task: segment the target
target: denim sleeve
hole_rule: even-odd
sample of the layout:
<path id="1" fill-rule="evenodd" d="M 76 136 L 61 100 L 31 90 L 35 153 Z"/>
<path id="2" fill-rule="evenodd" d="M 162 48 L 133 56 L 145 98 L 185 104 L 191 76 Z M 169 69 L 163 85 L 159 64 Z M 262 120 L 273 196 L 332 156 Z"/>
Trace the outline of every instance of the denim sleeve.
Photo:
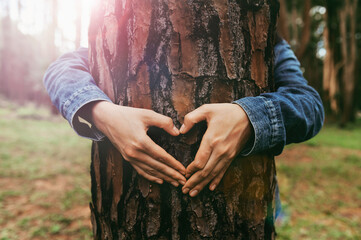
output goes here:
<path id="1" fill-rule="evenodd" d="M 51 64 L 46 72 L 43 80 L 46 90 L 47 90 L 52 102 L 57 108 L 64 118 L 68 120 L 72 128 L 76 131 L 78 135 L 94 140 L 98 141 L 104 138 L 104 136 L 94 125 L 83 123 L 85 122 L 79 120 L 78 111 L 88 103 L 100 100 L 111 101 L 97 86 L 89 71 L 88 56 L 88 48 L 81 48 L 74 52 L 65 54 Z"/>
<path id="2" fill-rule="evenodd" d="M 304 78 L 301 70 L 299 62 L 288 44 L 283 40 L 275 46 L 275 69 L 274 73 L 276 92 L 262 94 L 256 97 L 245 97 L 234 102 L 242 107 L 247 114 L 254 129 L 254 142 L 250 144 L 240 153 L 245 156 L 254 153 L 268 151 L 274 155 L 279 155 L 286 144 L 302 142 L 311 138 L 317 134 L 322 127 L 324 119 L 324 112 L 322 102 L 318 93 L 310 86 Z"/>

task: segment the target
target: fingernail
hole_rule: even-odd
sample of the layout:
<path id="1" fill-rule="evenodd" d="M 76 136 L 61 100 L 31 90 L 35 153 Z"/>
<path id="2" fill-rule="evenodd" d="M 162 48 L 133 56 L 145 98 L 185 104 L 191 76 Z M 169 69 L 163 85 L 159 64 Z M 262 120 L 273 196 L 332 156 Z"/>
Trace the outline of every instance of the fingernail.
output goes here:
<path id="1" fill-rule="evenodd" d="M 179 183 L 177 182 L 171 182 L 171 183 L 174 187 L 178 187 L 179 185 Z"/>
<path id="2" fill-rule="evenodd" d="M 161 185 L 162 183 L 163 185 L 163 181 L 161 180 L 156 180 L 155 182 Z"/>
<path id="3" fill-rule="evenodd" d="M 192 190 L 189 195 L 192 197 L 195 197 L 198 193 L 200 191 L 196 190 Z"/>
<path id="4" fill-rule="evenodd" d="M 181 180 L 178 182 L 182 185 L 185 185 L 186 182 L 182 180 Z"/>
<path id="5" fill-rule="evenodd" d="M 183 194 L 187 194 L 189 192 L 189 188 L 186 188 L 182 190 Z"/>
<path id="6" fill-rule="evenodd" d="M 184 130 L 185 129 L 185 125 L 183 124 L 180 129 L 181 134 Z"/>
<path id="7" fill-rule="evenodd" d="M 173 130 L 173 132 L 178 135 L 179 133 L 178 127 L 177 129 L 174 125 Z"/>
<path id="8" fill-rule="evenodd" d="M 213 191 L 215 190 L 216 186 L 216 184 L 214 184 L 210 186 L 210 190 Z"/>

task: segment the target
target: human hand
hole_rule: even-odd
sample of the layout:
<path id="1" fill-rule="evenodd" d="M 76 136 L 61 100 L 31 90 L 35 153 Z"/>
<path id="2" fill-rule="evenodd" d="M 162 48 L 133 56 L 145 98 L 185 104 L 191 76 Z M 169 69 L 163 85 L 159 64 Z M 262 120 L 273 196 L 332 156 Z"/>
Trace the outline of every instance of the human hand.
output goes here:
<path id="1" fill-rule="evenodd" d="M 185 176 L 185 167 L 151 139 L 147 134 L 147 130 L 152 126 L 161 128 L 173 136 L 179 136 L 179 131 L 174 125 L 172 119 L 163 115 L 157 113 L 151 110 L 121 106 L 105 101 L 94 102 L 91 108 L 91 115 L 92 121 L 98 129 L 106 135 L 113 144 L 120 152 L 126 161 L 130 163 L 139 174 L 150 181 L 162 184 L 164 180 L 170 183 L 176 187 L 180 184 L 184 185 L 186 180 Z"/>
<path id="2" fill-rule="evenodd" d="M 193 111 L 185 116 L 184 123 L 180 130 L 180 134 L 185 134 L 197 123 L 206 119 L 208 126 L 204 135 L 197 153 L 193 162 L 186 168 L 186 178 L 190 177 L 182 189 L 184 194 L 190 193 L 191 198 L 195 196 L 210 182 L 209 190 L 213 191 L 219 183 L 233 160 L 242 149 L 253 133 L 253 128 L 244 110 L 239 105 L 228 103 L 223 104 L 206 104 Z"/>

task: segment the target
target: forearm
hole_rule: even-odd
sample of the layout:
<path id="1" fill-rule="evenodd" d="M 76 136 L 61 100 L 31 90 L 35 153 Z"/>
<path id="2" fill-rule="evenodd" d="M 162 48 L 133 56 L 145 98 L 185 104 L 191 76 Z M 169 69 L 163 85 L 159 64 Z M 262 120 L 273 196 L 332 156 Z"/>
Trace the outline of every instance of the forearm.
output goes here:
<path id="1" fill-rule="evenodd" d="M 56 106 L 64 118 L 66 118 L 74 130 L 81 136 L 93 139 L 94 140 L 100 140 L 104 135 L 95 128 L 89 128 L 89 126 L 80 122 L 78 118 L 79 114 L 86 119 L 87 117 L 80 114 L 88 112 L 84 110 L 89 103 L 100 101 L 111 101 L 96 85 L 89 71 L 87 56 L 87 49 L 83 48 L 75 52 L 66 54 L 57 59 L 48 69 L 44 77 L 44 84 L 54 105 Z"/>
<path id="2" fill-rule="evenodd" d="M 280 154 L 286 144 L 301 142 L 306 140 L 316 135 L 320 130 L 323 124 L 324 118 L 323 106 L 319 95 L 312 87 L 308 85 L 302 74 L 299 63 L 287 44 L 283 42 L 280 46 L 276 47 L 275 76 L 276 92 L 263 94 L 257 97 L 247 97 L 234 102 L 241 106 L 247 114 L 253 126 L 255 134 L 254 142 L 246 149 L 242 153 L 246 155 L 257 152 L 268 151 L 275 155 Z"/>

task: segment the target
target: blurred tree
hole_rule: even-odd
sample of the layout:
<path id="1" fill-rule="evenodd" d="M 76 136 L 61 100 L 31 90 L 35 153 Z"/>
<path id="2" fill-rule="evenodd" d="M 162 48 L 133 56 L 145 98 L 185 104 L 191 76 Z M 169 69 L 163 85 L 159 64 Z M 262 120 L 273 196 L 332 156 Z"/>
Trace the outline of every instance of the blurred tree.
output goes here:
<path id="1" fill-rule="evenodd" d="M 278 30 L 281 36 L 288 42 L 290 42 L 290 37 L 289 26 L 288 12 L 286 2 L 286 0 L 279 0 L 280 4 L 280 11 L 278 23 Z"/>
<path id="2" fill-rule="evenodd" d="M 323 37 L 324 41 L 324 46 L 326 53 L 324 60 L 323 73 L 323 97 L 324 103 L 331 113 L 336 115 L 339 111 L 339 108 L 337 98 L 337 94 L 339 91 L 338 81 L 337 80 L 339 71 L 342 66 L 342 63 L 335 64 L 335 50 L 332 46 L 330 42 L 331 36 L 335 36 L 330 34 L 328 17 L 329 13 L 327 12 L 325 15 L 325 19 L 326 23 L 324 27 Z"/>
<path id="3" fill-rule="evenodd" d="M 311 1 L 309 0 L 305 1 L 297 0 L 292 1 L 288 0 L 280 0 L 280 16 L 278 24 L 278 30 L 281 36 L 282 37 L 289 42 L 300 62 L 303 68 L 305 77 L 314 88 L 322 93 L 322 60 L 316 57 L 319 42 L 322 40 L 322 35 L 315 34 L 322 24 L 319 18 L 319 11 L 314 11 L 314 7 L 324 2 L 315 0 Z"/>
<path id="4" fill-rule="evenodd" d="M 356 108 L 358 111 L 361 111 L 361 94 L 357 94 L 357 93 L 361 93 L 361 67 L 358 66 L 361 66 L 361 24 L 356 24 L 356 28 L 357 34 L 356 32 L 357 50 L 357 57 L 358 59 L 356 65 L 356 88 L 355 92 L 356 92 L 355 96 L 356 98 L 355 102 Z M 361 1 L 358 1 L 357 16 L 357 23 L 361 23 Z"/>
<path id="5" fill-rule="evenodd" d="M 81 44 L 82 22 L 82 2 L 81 0 L 77 0 L 76 2 L 75 0 L 76 19 L 76 31 L 75 46 L 77 50 L 79 48 Z"/>
<path id="6" fill-rule="evenodd" d="M 187 113 L 203 104 L 211 102 L 230 102 L 241 97 L 259 94 L 270 90 L 272 85 L 273 42 L 278 3 L 274 0 L 256 1 L 237 1 L 219 0 L 183 1 L 173 0 L 167 1 L 135 0 L 114 2 L 103 0 L 93 16 L 90 31 L 90 64 L 92 73 L 97 83 L 115 103 L 132 107 L 147 108 L 172 117 L 178 127 Z M 95 239 L 274 239 L 273 197 L 275 188 L 275 169 L 273 157 L 268 155 L 257 155 L 245 158 L 237 157 L 227 172 L 219 188 L 214 192 L 204 189 L 200 195 L 194 198 L 182 194 L 181 190 L 166 184 L 161 185 L 151 184 L 136 173 L 109 141 L 108 140 L 93 143 L 91 172 L 92 180 L 92 220 Z M 186 166 L 193 160 L 206 127 L 203 122 L 192 133 L 176 138 L 171 138 L 163 132 L 153 130 L 148 133 L 157 143 Z"/>
<path id="7" fill-rule="evenodd" d="M 51 58 L 50 56 L 51 61 L 53 61 L 57 58 L 58 54 L 58 52 L 57 48 L 55 44 L 55 40 L 57 35 L 58 25 L 58 0 L 51 0 L 51 3 L 52 19 L 49 31 L 49 36 L 50 36 L 48 41 L 49 47 L 48 47 L 50 54 Z"/>
<path id="8" fill-rule="evenodd" d="M 18 11 L 19 19 L 21 19 L 22 7 L 22 1 L 20 0 L 18 0 Z"/>
<path id="9" fill-rule="evenodd" d="M 306 78 L 322 95 L 327 111 L 332 115 L 341 117 L 341 126 L 355 118 L 357 102 L 361 102 L 360 98 L 353 93 L 361 84 L 358 83 L 360 69 L 355 67 L 360 58 L 357 53 L 361 45 L 361 40 L 357 40 L 358 32 L 361 32 L 361 24 L 355 24 L 360 16 L 360 1 L 356 0 L 343 1 L 341 0 L 330 0 L 326 1 L 320 0 L 305 1 L 297 0 L 292 1 L 288 0 L 280 0 L 281 6 L 280 15 L 279 32 L 286 40 L 288 39 L 291 45 L 305 70 L 304 74 Z M 325 57 L 317 58 L 320 48 L 324 48 L 327 51 Z M 322 13 L 323 19 L 319 19 L 319 10 L 321 6 L 326 8 L 326 13 Z"/>
<path id="10" fill-rule="evenodd" d="M 279 25 L 279 32 L 283 38 L 290 42 L 292 46 L 295 51 L 296 55 L 299 59 L 302 59 L 309 43 L 311 38 L 311 18 L 310 14 L 311 6 L 311 0 L 296 0 L 294 1 L 280 0 L 280 17 L 278 25 Z"/>
<path id="11" fill-rule="evenodd" d="M 349 122 L 355 120 L 354 98 L 354 94 L 356 83 L 356 74 L 355 70 L 357 58 L 356 37 L 356 30 L 357 8 L 358 0 L 345 0 L 344 3 L 345 4 L 343 9 L 339 11 L 340 20 L 341 46 L 341 50 L 343 62 L 342 85 L 343 83 L 343 110 L 342 114 L 341 125 L 344 125 Z"/>
<path id="12" fill-rule="evenodd" d="M 355 103 L 356 75 L 357 50 L 356 33 L 356 25 L 358 9 L 358 0 L 347 0 L 343 1 L 337 0 L 330 0 L 326 2 L 327 12 L 327 25 L 325 37 L 325 43 L 328 47 L 328 51 L 325 68 L 324 86 L 330 100 L 331 109 L 334 114 L 341 113 L 341 125 L 343 126 L 349 122 L 354 120 L 356 112 Z"/>
<path id="13" fill-rule="evenodd" d="M 303 25 L 300 39 L 297 41 L 299 42 L 297 48 L 296 52 L 296 56 L 300 59 L 302 59 L 309 43 L 311 38 L 311 18 L 310 14 L 311 6 L 311 0 L 304 0 L 304 5 L 302 21 L 303 19 Z"/>
<path id="14" fill-rule="evenodd" d="M 16 101 L 20 103 L 25 103 L 29 101 L 33 101 L 37 103 L 47 104 L 50 102 L 46 93 L 42 86 L 42 80 L 43 73 L 49 63 L 48 55 L 49 49 L 45 53 L 42 50 L 43 43 L 33 37 L 34 36 L 25 35 L 19 30 L 18 25 L 23 13 L 23 8 L 22 1 L 18 1 L 13 6 L 12 12 L 18 12 L 18 18 L 12 19 L 10 15 L 10 6 L 8 1 L 3 1 L 1 6 L 3 7 L 5 17 L 0 19 L 0 90 L 0 94 L 13 101 Z"/>
<path id="15" fill-rule="evenodd" d="M 30 75 L 31 69 L 31 65 L 34 61 L 34 53 L 37 49 L 36 42 L 30 37 L 24 36 L 17 28 L 16 23 L 11 20 L 9 16 L 6 16 L 2 21 L 1 37 L 4 44 L 0 51 L 0 90 L 1 94 L 10 99 L 20 101 L 18 102 L 24 103 L 29 97 L 30 92 L 32 88 Z"/>

